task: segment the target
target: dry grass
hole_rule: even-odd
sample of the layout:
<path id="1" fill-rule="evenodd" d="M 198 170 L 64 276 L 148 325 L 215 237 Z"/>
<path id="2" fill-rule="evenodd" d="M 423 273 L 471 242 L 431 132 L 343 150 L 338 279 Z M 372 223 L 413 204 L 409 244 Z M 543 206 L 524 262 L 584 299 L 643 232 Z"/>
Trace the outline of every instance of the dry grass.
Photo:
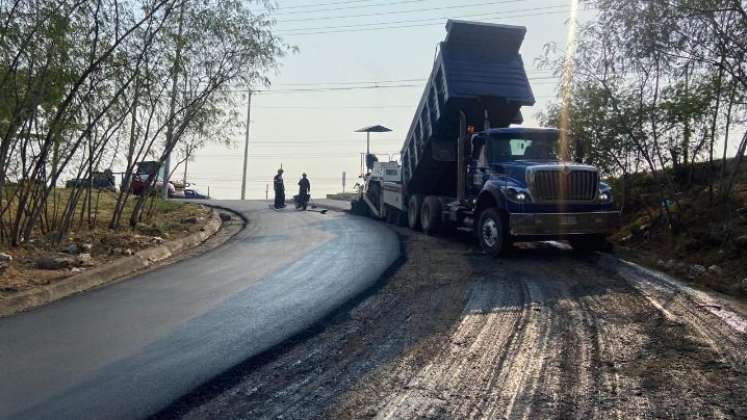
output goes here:
<path id="1" fill-rule="evenodd" d="M 731 202 L 721 204 L 717 188 L 712 198 L 709 188 L 706 168 L 701 167 L 691 186 L 678 195 L 674 201 L 681 206 L 672 205 L 673 216 L 677 221 L 678 231 L 673 233 L 668 228 L 651 180 L 641 177 L 634 182 L 631 193 L 632 198 L 624 210 L 624 227 L 612 238 L 627 256 L 657 267 L 674 275 L 725 293 L 738 295 L 744 293 L 739 284 L 747 277 L 747 250 L 737 246 L 736 238 L 747 234 L 747 218 L 738 214 L 735 209 L 747 206 L 747 179 L 743 176 L 739 178 Z M 721 274 L 714 272 L 693 276 L 689 268 L 697 264 L 707 268 L 715 264 L 722 270 Z"/>
<path id="2" fill-rule="evenodd" d="M 104 191 L 93 195 L 93 202 L 95 223 L 89 227 L 87 212 L 84 216 L 82 223 L 80 217 L 84 203 L 80 203 L 77 211 L 73 228 L 59 244 L 54 239 L 54 233 L 47 233 L 40 229 L 35 232 L 31 239 L 19 247 L 11 247 L 7 244 L 0 244 L 0 250 L 13 256 L 13 261 L 8 269 L 0 274 L 0 296 L 11 294 L 56 281 L 74 274 L 73 269 L 49 270 L 36 269 L 36 263 L 41 257 L 69 256 L 68 249 L 72 244 L 80 250 L 82 244 L 91 244 L 92 248 L 90 253 L 96 265 L 118 258 L 127 253 L 144 249 L 158 244 L 160 239 L 167 240 L 179 238 L 198 231 L 204 224 L 210 210 L 196 204 L 174 201 L 165 201 L 157 198 L 148 203 L 143 221 L 133 228 L 128 227 L 127 220 L 135 201 L 133 197 L 128 201 L 122 228 L 115 230 L 108 229 L 116 201 L 116 193 Z M 56 205 L 56 217 L 59 217 L 70 193 L 69 189 L 58 189 L 56 200 L 52 200 Z M 55 217 L 55 209 L 51 204 L 46 214 L 50 223 Z"/>

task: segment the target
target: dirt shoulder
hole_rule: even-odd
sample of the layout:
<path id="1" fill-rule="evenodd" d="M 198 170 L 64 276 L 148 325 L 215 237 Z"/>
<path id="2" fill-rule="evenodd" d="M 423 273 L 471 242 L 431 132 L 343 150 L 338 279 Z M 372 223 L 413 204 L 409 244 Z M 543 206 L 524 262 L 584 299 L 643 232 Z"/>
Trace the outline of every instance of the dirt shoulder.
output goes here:
<path id="1" fill-rule="evenodd" d="M 689 187 L 681 186 L 682 191 L 667 200 L 670 223 L 650 178 L 640 175 L 632 179 L 630 196 L 623 212 L 623 226 L 613 238 L 621 253 L 630 258 L 686 280 L 693 284 L 734 296 L 747 297 L 747 172 L 743 173 L 729 200 L 723 201 L 717 185 L 712 190 L 708 183 L 711 178 L 703 174 L 698 175 Z"/>
<path id="2" fill-rule="evenodd" d="M 317 333 L 251 360 L 191 393 L 158 416 L 162 418 L 575 418 L 641 417 L 646 418 L 742 418 L 747 415 L 747 332 L 736 329 L 721 312 L 744 321 L 744 316 L 720 308 L 668 283 L 609 258 L 583 257 L 546 245 L 518 248 L 509 259 L 495 260 L 479 253 L 468 240 L 435 238 L 400 230 L 408 259 L 377 291 L 353 308 L 342 311 Z"/>
<path id="3" fill-rule="evenodd" d="M 22 247 L 7 250 L 5 255 L 12 255 L 12 261 L 0 276 L 0 316 L 6 316 L 38 306 L 93 288 L 108 284 L 149 268 L 157 267 L 196 255 L 221 244 L 239 231 L 245 222 L 237 215 L 200 205 L 180 202 L 161 203 L 158 215 L 149 220 L 149 224 L 130 229 L 116 231 L 98 229 L 75 233 L 60 245 L 54 245 L 43 240 L 34 240 Z M 144 229 L 153 234 L 156 230 L 159 236 L 143 234 Z"/>

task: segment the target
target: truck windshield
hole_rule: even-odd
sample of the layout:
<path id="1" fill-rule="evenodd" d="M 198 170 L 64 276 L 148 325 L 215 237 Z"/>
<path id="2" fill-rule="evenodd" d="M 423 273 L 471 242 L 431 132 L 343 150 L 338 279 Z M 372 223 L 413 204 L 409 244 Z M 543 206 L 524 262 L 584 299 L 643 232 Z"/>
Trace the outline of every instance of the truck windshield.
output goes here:
<path id="1" fill-rule="evenodd" d="M 492 162 L 522 160 L 556 160 L 558 140 L 556 133 L 553 132 L 549 133 L 504 133 L 490 134 L 486 149 L 488 161 Z"/>

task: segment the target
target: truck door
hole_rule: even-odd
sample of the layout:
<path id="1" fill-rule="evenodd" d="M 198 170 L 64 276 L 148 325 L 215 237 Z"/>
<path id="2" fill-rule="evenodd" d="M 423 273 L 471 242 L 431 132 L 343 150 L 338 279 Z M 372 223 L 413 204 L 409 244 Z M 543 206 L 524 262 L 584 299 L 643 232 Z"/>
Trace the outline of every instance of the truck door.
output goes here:
<path id="1" fill-rule="evenodd" d="M 472 150 L 473 154 L 469 169 L 467 190 L 470 196 L 474 197 L 478 195 L 488 177 L 488 164 L 485 149 L 485 138 L 475 136 L 473 140 Z"/>

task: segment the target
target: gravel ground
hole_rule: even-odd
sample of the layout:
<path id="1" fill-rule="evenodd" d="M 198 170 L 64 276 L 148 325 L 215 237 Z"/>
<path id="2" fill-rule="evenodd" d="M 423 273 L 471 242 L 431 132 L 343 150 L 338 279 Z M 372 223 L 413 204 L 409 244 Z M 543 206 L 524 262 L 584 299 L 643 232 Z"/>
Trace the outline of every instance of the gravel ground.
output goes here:
<path id="1" fill-rule="evenodd" d="M 235 368 L 172 405 L 159 418 L 434 418 L 747 418 L 747 323 L 741 311 L 722 300 L 688 288 L 657 273 L 604 256 L 579 256 L 561 247 L 544 244 L 516 249 L 510 257 L 496 260 L 481 254 L 464 238 L 433 238 L 399 229 L 407 258 L 397 270 L 366 298 L 344 310 L 313 332 Z"/>

